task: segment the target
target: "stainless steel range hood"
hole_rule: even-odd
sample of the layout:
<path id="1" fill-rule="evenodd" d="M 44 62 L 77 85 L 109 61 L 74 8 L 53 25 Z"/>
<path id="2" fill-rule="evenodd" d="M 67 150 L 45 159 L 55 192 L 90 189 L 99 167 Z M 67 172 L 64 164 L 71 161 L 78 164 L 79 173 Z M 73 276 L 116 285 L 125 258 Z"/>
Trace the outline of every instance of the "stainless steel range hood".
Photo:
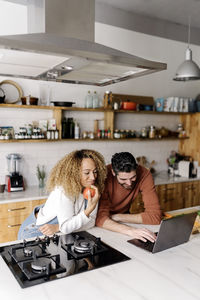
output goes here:
<path id="1" fill-rule="evenodd" d="M 0 75 L 41 80 L 47 80 L 67 83 L 86 84 L 100 86 L 104 86 L 166 69 L 167 64 L 148 60 L 116 50 L 94 42 L 94 24 L 95 4 L 95 0 L 59 0 L 59 2 L 52 0 L 27 0 L 28 6 L 28 34 L 9 35 L 0 37 Z"/>

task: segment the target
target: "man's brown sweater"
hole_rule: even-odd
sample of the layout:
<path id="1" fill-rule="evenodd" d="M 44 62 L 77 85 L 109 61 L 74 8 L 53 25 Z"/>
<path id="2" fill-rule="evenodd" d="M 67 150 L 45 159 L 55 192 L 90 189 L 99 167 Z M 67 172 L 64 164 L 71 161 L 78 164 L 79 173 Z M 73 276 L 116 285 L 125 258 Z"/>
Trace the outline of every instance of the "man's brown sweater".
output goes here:
<path id="1" fill-rule="evenodd" d="M 137 175 L 134 187 L 130 190 L 126 189 L 118 183 L 116 176 L 113 176 L 111 169 L 111 165 L 107 165 L 107 170 L 108 172 L 104 191 L 101 197 L 100 196 L 98 211 L 96 221 L 96 226 L 102 227 L 105 220 L 109 218 L 114 214 L 118 214 L 129 213 L 129 209 L 131 204 L 134 200 L 140 191 L 142 193 L 142 197 L 144 204 L 144 212 L 141 213 L 143 224 L 159 224 L 161 220 L 161 212 L 158 198 L 152 176 L 149 170 L 141 166 L 138 166 L 136 172 Z"/>

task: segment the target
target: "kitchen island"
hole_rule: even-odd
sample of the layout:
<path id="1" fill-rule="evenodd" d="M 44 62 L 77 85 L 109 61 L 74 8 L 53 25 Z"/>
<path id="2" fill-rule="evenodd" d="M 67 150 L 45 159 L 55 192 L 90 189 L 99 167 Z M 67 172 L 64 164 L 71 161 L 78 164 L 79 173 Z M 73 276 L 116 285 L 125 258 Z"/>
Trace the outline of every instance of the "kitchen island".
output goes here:
<path id="1" fill-rule="evenodd" d="M 200 234 L 191 235 L 189 242 L 178 246 L 155 254 L 149 253 L 126 242 L 130 237 L 121 234 L 112 232 L 95 227 L 88 231 L 95 236 L 101 237 L 103 241 L 131 258 L 130 260 L 98 269 L 71 276 L 23 289 L 19 285 L 15 278 L 1 257 L 0 258 L 0 299 L 7 300 L 13 299 L 18 300 L 34 300 L 38 298 L 44 300 L 54 300 L 56 296 L 60 300 L 72 299 L 76 300 L 81 299 L 94 300 L 115 300 L 119 299 L 132 300 L 142 299 L 151 300 L 177 299 L 184 300 L 200 299 Z M 159 225 L 152 225 L 147 227 L 154 231 L 158 231 Z M 139 225 L 140 227 L 145 225 Z"/>

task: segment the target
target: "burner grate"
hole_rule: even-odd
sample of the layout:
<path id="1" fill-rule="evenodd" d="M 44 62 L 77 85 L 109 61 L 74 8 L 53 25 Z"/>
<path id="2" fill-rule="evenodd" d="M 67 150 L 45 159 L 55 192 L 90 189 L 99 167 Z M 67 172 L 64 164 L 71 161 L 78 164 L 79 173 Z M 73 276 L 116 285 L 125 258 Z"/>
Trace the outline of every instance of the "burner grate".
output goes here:
<path id="1" fill-rule="evenodd" d="M 36 260 L 31 260 L 23 262 L 18 263 L 18 265 L 23 273 L 26 277 L 29 280 L 33 280 L 41 278 L 47 277 L 65 272 L 66 272 L 66 268 L 62 267 L 60 264 L 60 254 L 48 257 L 39 258 Z"/>

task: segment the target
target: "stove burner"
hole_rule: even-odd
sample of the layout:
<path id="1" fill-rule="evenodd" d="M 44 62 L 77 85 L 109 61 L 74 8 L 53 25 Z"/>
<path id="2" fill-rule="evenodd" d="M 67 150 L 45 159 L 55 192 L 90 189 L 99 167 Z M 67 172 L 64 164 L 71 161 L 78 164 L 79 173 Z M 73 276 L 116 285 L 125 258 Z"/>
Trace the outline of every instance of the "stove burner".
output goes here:
<path id="1" fill-rule="evenodd" d="M 27 257 L 31 257 L 33 253 L 33 250 L 29 248 L 24 248 L 23 253 L 24 251 L 24 256 Z"/>
<path id="2" fill-rule="evenodd" d="M 66 272 L 66 268 L 62 267 L 60 263 L 60 255 L 58 254 L 50 257 L 45 257 L 37 258 L 39 259 L 33 261 L 31 260 L 23 262 L 18 263 L 18 265 L 23 273 L 27 278 L 29 280 L 33 280 L 41 278 L 48 277 L 65 272 Z"/>
<path id="3" fill-rule="evenodd" d="M 44 259 L 41 261 L 35 261 L 31 262 L 31 268 L 34 273 L 41 273 L 46 271 L 48 267 L 49 269 L 50 267 L 50 265 L 49 260 L 44 260 Z"/>
<path id="4" fill-rule="evenodd" d="M 95 242 L 91 240 L 87 239 L 83 240 L 76 240 L 74 243 L 74 250 L 79 253 L 91 252 L 93 249 L 95 245 Z"/>

